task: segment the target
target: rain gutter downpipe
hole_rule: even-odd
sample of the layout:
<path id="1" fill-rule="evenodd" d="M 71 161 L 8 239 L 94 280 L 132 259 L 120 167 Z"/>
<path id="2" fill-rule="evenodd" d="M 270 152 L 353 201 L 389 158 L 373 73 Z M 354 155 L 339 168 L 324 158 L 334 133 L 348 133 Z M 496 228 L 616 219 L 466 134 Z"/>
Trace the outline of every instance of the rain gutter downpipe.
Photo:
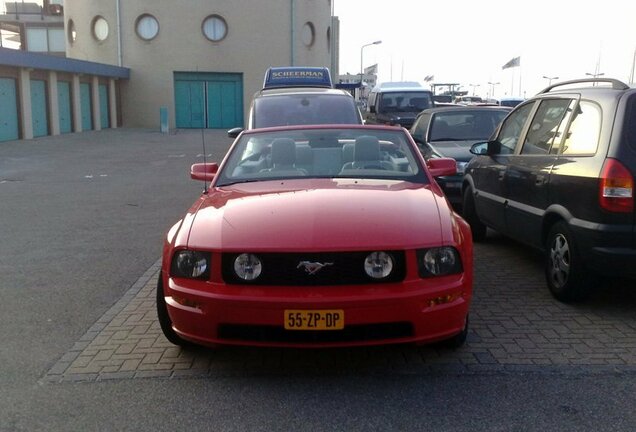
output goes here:
<path id="1" fill-rule="evenodd" d="M 291 26 L 290 33 L 290 56 L 291 60 L 290 62 L 290 66 L 294 66 L 294 31 L 295 17 L 294 4 L 294 0 L 290 0 L 290 9 L 291 13 L 290 22 Z"/>
<path id="2" fill-rule="evenodd" d="M 116 0 L 116 5 L 117 27 L 117 38 L 118 60 L 118 66 L 121 67 L 123 66 L 122 57 L 122 46 L 121 25 L 120 2 L 120 0 Z"/>

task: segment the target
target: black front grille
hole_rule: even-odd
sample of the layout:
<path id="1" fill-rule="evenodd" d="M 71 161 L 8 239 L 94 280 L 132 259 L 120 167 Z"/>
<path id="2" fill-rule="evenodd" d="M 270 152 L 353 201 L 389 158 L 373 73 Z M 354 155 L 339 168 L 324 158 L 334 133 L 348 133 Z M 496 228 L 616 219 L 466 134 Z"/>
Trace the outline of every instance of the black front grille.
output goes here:
<path id="1" fill-rule="evenodd" d="M 292 343 L 335 343 L 358 342 L 406 338 L 413 337 L 413 329 L 411 324 L 407 322 L 396 322 L 392 323 L 385 323 L 347 326 L 341 330 L 318 331 L 314 330 L 307 331 L 301 330 L 286 330 L 282 327 L 276 326 L 221 324 L 218 328 L 218 335 L 220 339 L 251 342 Z"/>
<path id="2" fill-rule="evenodd" d="M 370 251 L 360 252 L 310 253 L 270 253 L 256 254 L 262 262 L 262 273 L 255 281 L 244 281 L 235 274 L 234 262 L 239 253 L 224 253 L 222 259 L 222 277 L 227 284 L 275 285 L 282 286 L 298 285 L 302 286 L 386 283 L 402 281 L 406 275 L 404 251 L 384 251 L 393 257 L 394 265 L 392 273 L 386 278 L 378 280 L 368 276 L 364 269 L 364 262 Z M 302 262 L 319 263 L 325 266 L 311 275 Z"/>

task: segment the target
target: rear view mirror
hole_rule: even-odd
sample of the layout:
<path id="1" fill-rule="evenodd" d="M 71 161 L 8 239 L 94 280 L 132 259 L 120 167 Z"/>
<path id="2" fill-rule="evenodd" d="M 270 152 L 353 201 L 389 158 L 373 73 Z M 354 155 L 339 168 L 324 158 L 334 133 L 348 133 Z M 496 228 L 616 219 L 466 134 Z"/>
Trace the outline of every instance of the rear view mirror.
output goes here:
<path id="1" fill-rule="evenodd" d="M 233 128 L 227 131 L 227 134 L 229 138 L 236 138 L 243 130 L 243 128 L 239 127 L 235 127 L 237 128 Z"/>
<path id="2" fill-rule="evenodd" d="M 454 158 L 432 158 L 427 160 L 427 166 L 429 170 L 433 177 L 444 176 L 451 176 L 457 174 L 457 164 Z"/>
<path id="3" fill-rule="evenodd" d="M 212 181 L 217 173 L 219 167 L 217 163 L 196 163 L 191 166 L 191 178 L 195 180 L 208 181 Z"/>

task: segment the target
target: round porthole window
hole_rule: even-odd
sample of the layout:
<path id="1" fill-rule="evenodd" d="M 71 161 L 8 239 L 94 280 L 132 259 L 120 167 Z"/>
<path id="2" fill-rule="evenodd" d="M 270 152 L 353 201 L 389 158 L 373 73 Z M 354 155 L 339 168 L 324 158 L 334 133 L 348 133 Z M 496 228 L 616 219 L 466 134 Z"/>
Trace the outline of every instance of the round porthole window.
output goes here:
<path id="1" fill-rule="evenodd" d="M 314 26 L 311 22 L 307 22 L 303 27 L 302 32 L 302 41 L 305 46 L 309 47 L 313 45 L 315 36 L 315 30 Z"/>
<path id="2" fill-rule="evenodd" d="M 109 27 L 108 23 L 104 17 L 100 16 L 94 17 L 92 28 L 93 32 L 93 36 L 99 41 L 104 41 L 108 37 L 109 31 Z"/>
<path id="3" fill-rule="evenodd" d="M 77 37 L 77 33 L 73 19 L 69 19 L 67 26 L 67 36 L 68 40 L 71 44 L 75 41 Z"/>
<path id="4" fill-rule="evenodd" d="M 212 41 L 217 42 L 223 40 L 227 36 L 228 28 L 226 21 L 222 17 L 218 15 L 211 15 L 205 19 L 202 25 L 202 30 L 206 38 Z"/>
<path id="5" fill-rule="evenodd" d="M 135 26 L 137 35 L 142 39 L 148 41 L 154 39 L 157 35 L 159 31 L 159 24 L 156 18 L 149 14 L 144 14 L 139 16 L 136 22 L 136 26 Z"/>

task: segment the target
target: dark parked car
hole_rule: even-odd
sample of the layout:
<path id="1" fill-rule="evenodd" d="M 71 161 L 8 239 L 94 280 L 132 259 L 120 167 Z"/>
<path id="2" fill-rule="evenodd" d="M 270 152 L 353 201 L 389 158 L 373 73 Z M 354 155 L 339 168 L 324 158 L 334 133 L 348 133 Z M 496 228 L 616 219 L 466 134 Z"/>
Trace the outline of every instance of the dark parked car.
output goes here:
<path id="1" fill-rule="evenodd" d="M 386 83 L 375 88 L 369 93 L 368 104 L 365 120 L 365 124 L 376 124 L 399 125 L 408 129 L 411 127 L 418 113 L 425 109 L 430 108 L 434 106 L 433 95 L 432 91 L 419 87 L 408 87 L 386 86 L 390 83 Z"/>
<path id="2" fill-rule="evenodd" d="M 437 179 L 455 209 L 461 209 L 462 199 L 461 188 L 464 169 L 467 163 L 473 156 L 470 152 L 471 144 L 489 139 L 498 125 L 512 108 L 494 106 L 465 106 L 457 105 L 453 107 L 445 107 L 433 108 L 422 111 L 417 117 L 410 131 L 420 150 L 427 159 L 433 157 L 449 157 L 455 159 L 457 163 L 457 174 L 450 177 L 441 177 Z"/>
<path id="3" fill-rule="evenodd" d="M 486 227 L 490 227 L 514 239 L 545 251 L 545 275 L 549 289 L 556 298 L 565 302 L 580 300 L 586 297 L 599 275 L 636 277 L 636 235 L 634 205 L 634 178 L 636 171 L 636 90 L 615 79 L 583 79 L 563 82 L 550 86 L 514 109 L 500 126 L 493 140 L 475 144 L 471 150 L 476 156 L 467 164 L 463 184 L 463 215 L 471 226 L 474 240 L 483 240 L 486 234 Z"/>

